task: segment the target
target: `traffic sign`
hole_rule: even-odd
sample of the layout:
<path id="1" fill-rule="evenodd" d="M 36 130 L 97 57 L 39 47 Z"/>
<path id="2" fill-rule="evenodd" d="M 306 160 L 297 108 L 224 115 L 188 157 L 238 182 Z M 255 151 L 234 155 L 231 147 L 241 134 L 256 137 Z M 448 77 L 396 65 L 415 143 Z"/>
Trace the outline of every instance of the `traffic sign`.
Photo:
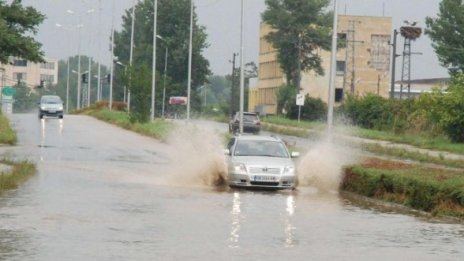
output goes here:
<path id="1" fill-rule="evenodd" d="M 299 106 L 304 106 L 304 95 L 302 94 L 297 94 L 296 99 L 296 105 Z"/>
<path id="2" fill-rule="evenodd" d="M 4 86 L 6 87 L 2 88 L 2 94 L 5 96 L 12 96 L 16 94 L 16 89 L 13 88 L 9 86 Z"/>

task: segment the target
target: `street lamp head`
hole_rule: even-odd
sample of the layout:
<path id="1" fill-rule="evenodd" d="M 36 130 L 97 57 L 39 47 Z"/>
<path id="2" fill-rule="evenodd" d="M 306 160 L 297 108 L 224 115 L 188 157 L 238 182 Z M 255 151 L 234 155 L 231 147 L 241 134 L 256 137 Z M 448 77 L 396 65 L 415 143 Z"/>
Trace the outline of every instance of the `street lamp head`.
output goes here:
<path id="1" fill-rule="evenodd" d="M 70 14 L 74 14 L 74 11 L 73 11 L 69 9 L 65 11 Z"/>
<path id="2" fill-rule="evenodd" d="M 96 10 L 92 9 L 90 9 L 85 12 L 87 13 L 92 13 Z"/>
<path id="3" fill-rule="evenodd" d="M 54 24 L 57 26 L 55 27 L 63 27 L 63 25 L 58 23 Z"/>
<path id="4" fill-rule="evenodd" d="M 115 61 L 115 63 L 124 67 L 125 67 L 127 66 L 119 61 Z"/>
<path id="5" fill-rule="evenodd" d="M 162 40 L 164 40 L 162 36 L 158 35 L 156 35 L 156 37 Z"/>

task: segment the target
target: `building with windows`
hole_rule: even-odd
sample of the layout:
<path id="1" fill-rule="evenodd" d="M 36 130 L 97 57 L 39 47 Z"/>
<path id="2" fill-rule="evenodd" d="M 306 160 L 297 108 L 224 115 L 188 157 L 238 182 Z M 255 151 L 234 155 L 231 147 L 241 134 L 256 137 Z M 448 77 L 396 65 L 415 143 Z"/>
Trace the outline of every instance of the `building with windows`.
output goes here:
<path id="1" fill-rule="evenodd" d="M 44 63 L 33 63 L 21 58 L 12 57 L 9 64 L 4 64 L 0 65 L 0 73 L 2 73 L 1 83 L 2 87 L 7 86 L 17 86 L 19 83 L 26 86 L 30 88 L 34 88 L 40 85 L 42 80 L 45 86 L 52 84 L 57 84 L 58 78 L 58 61 L 53 59 L 45 58 L 46 62 Z"/>
<path id="2" fill-rule="evenodd" d="M 390 85 L 390 67 L 391 53 L 390 42 L 392 31 L 392 17 L 352 16 L 339 15 L 338 28 L 339 41 L 345 41 L 344 47 L 338 50 L 336 56 L 337 62 L 336 67 L 335 94 L 336 102 L 341 102 L 347 93 L 360 94 L 375 93 L 385 97 L 389 97 Z M 269 25 L 262 23 L 260 28 L 259 69 L 257 85 L 249 92 L 250 97 L 248 107 L 248 111 L 257 111 L 263 114 L 275 114 L 277 110 L 276 94 L 279 88 L 287 82 L 277 59 L 277 52 L 264 37 L 272 30 Z M 302 94 L 321 99 L 327 103 L 328 99 L 330 70 L 330 51 L 318 50 L 323 62 L 322 66 L 325 72 L 321 77 L 312 72 L 302 72 L 301 82 Z"/>

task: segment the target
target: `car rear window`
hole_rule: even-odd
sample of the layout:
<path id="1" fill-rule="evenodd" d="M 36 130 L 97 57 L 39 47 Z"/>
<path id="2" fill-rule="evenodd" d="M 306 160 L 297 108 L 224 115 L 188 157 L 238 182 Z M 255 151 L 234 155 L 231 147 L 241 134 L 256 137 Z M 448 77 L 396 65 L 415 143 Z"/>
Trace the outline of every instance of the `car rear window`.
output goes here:
<path id="1" fill-rule="evenodd" d="M 254 122 L 252 121 L 258 120 L 258 119 L 257 115 L 250 115 L 244 114 L 243 116 L 244 122 Z"/>

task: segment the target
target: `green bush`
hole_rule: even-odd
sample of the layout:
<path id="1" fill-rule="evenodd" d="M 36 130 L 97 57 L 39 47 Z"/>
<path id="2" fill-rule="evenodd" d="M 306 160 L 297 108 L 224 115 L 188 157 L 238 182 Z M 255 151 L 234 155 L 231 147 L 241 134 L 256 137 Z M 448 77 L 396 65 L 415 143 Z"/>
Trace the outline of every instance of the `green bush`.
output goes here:
<path id="1" fill-rule="evenodd" d="M 393 116 L 392 116 L 388 100 L 380 96 L 373 94 L 369 93 L 365 96 L 347 95 L 346 99 L 342 106 L 342 111 L 349 120 L 351 120 L 352 124 L 365 128 L 372 129 L 382 129 L 382 126 L 389 125 Z"/>
<path id="2" fill-rule="evenodd" d="M 301 106 L 300 119 L 312 121 L 316 121 L 325 120 L 327 115 L 327 104 L 322 101 L 321 99 L 317 98 L 310 97 L 309 95 L 306 95 L 305 98 L 304 106 Z M 298 119 L 299 108 L 294 101 L 294 103 L 289 103 L 287 114 L 287 117 L 291 119 Z"/>
<path id="3" fill-rule="evenodd" d="M 17 138 L 16 134 L 12 128 L 7 118 L 3 115 L 1 111 L 0 112 L 0 144 L 7 144 L 12 145 L 16 144 L 17 140 Z"/>

